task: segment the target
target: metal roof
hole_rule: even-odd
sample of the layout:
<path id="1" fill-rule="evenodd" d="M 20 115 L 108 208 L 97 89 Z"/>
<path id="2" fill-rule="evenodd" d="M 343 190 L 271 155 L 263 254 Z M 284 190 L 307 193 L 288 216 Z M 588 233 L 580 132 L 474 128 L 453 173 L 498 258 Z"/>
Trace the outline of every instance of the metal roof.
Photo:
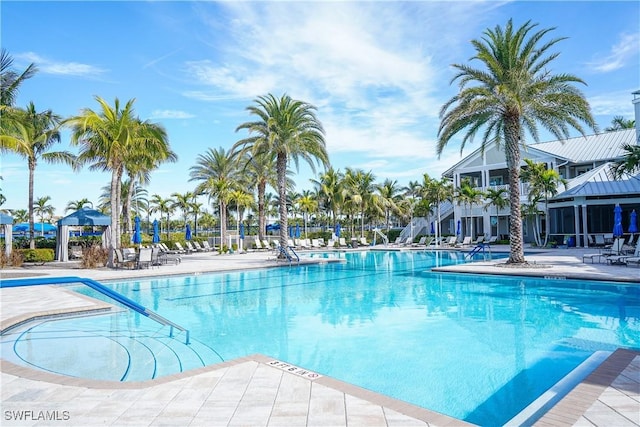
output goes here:
<path id="1" fill-rule="evenodd" d="M 552 199 L 559 199 L 568 197 L 585 196 L 603 196 L 640 194 L 640 174 L 633 176 L 629 176 L 625 179 L 616 179 L 612 170 L 613 163 L 606 163 L 570 180 L 567 184 L 567 190 L 557 195 Z"/>
<path id="2" fill-rule="evenodd" d="M 10 217 L 12 216 L 0 212 L 0 224 L 4 225 L 5 224 L 13 224 L 13 217 Z"/>
<path id="3" fill-rule="evenodd" d="M 66 225 L 79 226 L 107 226 L 111 225 L 111 220 L 110 216 L 105 215 L 99 211 L 87 208 L 83 208 L 59 220 L 58 221 L 58 226 Z"/>
<path id="4" fill-rule="evenodd" d="M 531 144 L 530 147 L 546 152 L 560 158 L 576 163 L 613 160 L 623 157 L 625 153 L 622 149 L 623 144 L 636 144 L 636 136 L 635 129 L 626 129 L 618 131 L 608 132 L 599 134 L 576 137 L 564 140 L 560 140 Z"/>

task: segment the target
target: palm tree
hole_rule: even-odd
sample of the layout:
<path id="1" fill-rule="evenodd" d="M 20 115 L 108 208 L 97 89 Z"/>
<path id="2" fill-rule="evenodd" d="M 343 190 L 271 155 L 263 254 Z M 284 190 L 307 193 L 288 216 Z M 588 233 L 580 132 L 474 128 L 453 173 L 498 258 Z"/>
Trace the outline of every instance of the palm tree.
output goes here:
<path id="1" fill-rule="evenodd" d="M 202 211 L 203 204 L 196 201 L 196 197 L 194 195 L 193 201 L 190 205 L 190 213 L 193 214 L 194 218 L 194 223 L 193 236 L 197 236 L 198 221 L 198 217 L 199 215 Z"/>
<path id="2" fill-rule="evenodd" d="M 441 235 L 441 203 L 447 200 L 452 200 L 454 193 L 452 183 L 444 177 L 439 180 L 429 178 L 428 174 L 425 174 L 425 178 L 426 184 L 424 192 L 426 197 L 431 200 L 436 207 L 437 224 L 435 228 L 435 238 L 438 239 Z"/>
<path id="3" fill-rule="evenodd" d="M 612 119 L 611 126 L 605 128 L 605 132 L 616 131 L 626 129 L 633 129 L 635 126 L 635 120 L 631 119 L 626 119 L 622 116 L 616 116 Z"/>
<path id="4" fill-rule="evenodd" d="M 45 216 L 51 217 L 54 213 L 55 209 L 52 205 L 47 203 L 51 200 L 51 196 L 43 196 L 36 199 L 33 206 L 33 210 L 35 214 L 39 216 L 41 224 L 42 229 L 41 230 L 42 235 L 44 235 L 44 222 Z M 33 228 L 31 225 L 30 230 L 31 236 L 31 240 L 33 240 Z"/>
<path id="5" fill-rule="evenodd" d="M 581 92 L 572 85 L 585 82 L 571 74 L 551 74 L 548 66 L 560 53 L 548 53 L 563 38 L 557 38 L 540 45 L 541 41 L 553 28 L 530 33 L 538 25 L 527 22 L 515 31 L 511 19 L 504 30 L 498 25 L 494 30 L 486 29 L 483 39 L 471 41 L 476 53 L 471 59 L 480 61 L 486 69 L 477 69 L 465 64 L 454 65 L 458 72 L 451 81 L 459 81 L 460 92 L 443 105 L 440 114 L 442 120 L 439 130 L 437 151 L 439 155 L 450 140 L 461 131 L 466 130 L 461 145 L 461 150 L 482 128 L 482 150 L 489 143 L 495 142 L 499 148 L 503 144 L 509 175 L 510 214 L 510 255 L 507 262 L 513 264 L 525 263 L 522 233 L 522 220 L 520 212 L 520 173 L 521 149 L 525 144 L 525 130 L 529 132 L 535 141 L 539 140 L 538 124 L 561 140 L 569 137 L 569 129 L 573 128 L 585 135 L 580 121 L 596 131 L 596 126 L 588 103 Z"/>
<path id="6" fill-rule="evenodd" d="M 276 157 L 277 183 L 278 193 L 280 200 L 279 210 L 280 224 L 280 243 L 283 248 L 287 248 L 287 208 L 285 203 L 287 191 L 286 179 L 289 159 L 298 165 L 299 158 L 304 159 L 315 172 L 314 161 L 318 161 L 326 167 L 329 161 L 324 138 L 324 130 L 315 113 L 316 109 L 313 105 L 293 99 L 287 95 L 282 95 L 279 100 L 271 94 L 260 97 L 254 101 L 256 105 L 246 107 L 250 114 L 256 116 L 258 120 L 251 122 L 246 122 L 238 126 L 236 130 L 245 129 L 249 131 L 250 136 L 237 142 L 233 149 L 252 153 L 252 155 L 270 154 Z"/>
<path id="7" fill-rule="evenodd" d="M 195 199 L 195 195 L 191 192 L 187 192 L 183 194 L 177 193 L 170 194 L 173 199 L 173 203 L 172 207 L 176 208 L 181 210 L 183 214 L 184 226 L 186 226 L 188 222 L 188 216 L 191 209 L 191 205 Z"/>
<path id="8" fill-rule="evenodd" d="M 19 87 L 24 81 L 34 76 L 37 71 L 37 67 L 32 63 L 21 74 L 12 69 L 13 59 L 3 47 L 0 54 L 0 104 L 3 112 L 5 108 L 13 106 L 17 98 Z"/>
<path id="9" fill-rule="evenodd" d="M 60 134 L 58 128 L 61 118 L 50 110 L 37 112 L 34 104 L 31 102 L 26 109 L 14 109 L 11 114 L 11 119 L 4 129 L 0 139 L 8 142 L 13 149 L 9 150 L 23 157 L 27 160 L 29 175 L 28 179 L 29 215 L 30 248 L 34 250 L 35 246 L 33 223 L 33 211 L 34 201 L 33 196 L 35 171 L 39 158 L 49 163 L 63 163 L 72 164 L 75 158 L 70 152 L 64 151 L 52 152 L 48 151 L 53 145 L 60 142 Z M 2 144 L 2 151 L 6 151 L 5 144 Z"/>
<path id="10" fill-rule="evenodd" d="M 377 186 L 377 190 L 379 194 L 379 199 L 384 211 L 386 230 L 388 231 L 390 227 L 391 213 L 399 214 L 400 209 L 398 205 L 401 199 L 400 193 L 401 189 L 396 180 L 386 179 L 383 183 Z"/>
<path id="11" fill-rule="evenodd" d="M 125 170 L 125 166 L 133 159 L 137 158 L 146 152 L 163 154 L 170 152 L 167 134 L 163 127 L 157 124 L 141 120 L 135 116 L 133 106 L 135 99 L 129 100 L 122 109 L 119 101 L 116 97 L 113 108 L 103 99 L 96 95 L 95 100 L 99 103 L 100 111 L 94 111 L 88 108 L 83 109 L 80 115 L 70 118 L 65 123 L 72 129 L 71 144 L 81 146 L 77 162 L 77 168 L 89 163 L 91 170 L 111 171 L 110 191 L 111 195 L 111 222 L 113 231 L 109 247 L 110 256 L 109 265 L 112 265 L 113 250 L 119 246 L 121 239 L 119 206 L 121 206 L 120 192 L 121 180 Z"/>
<path id="12" fill-rule="evenodd" d="M 91 205 L 93 208 L 93 204 L 89 199 L 85 198 L 81 199 L 76 201 L 69 201 L 65 209 L 65 213 L 69 211 L 77 211 L 81 209 L 86 205 Z"/>
<path id="13" fill-rule="evenodd" d="M 498 188 L 488 188 L 485 193 L 485 197 L 487 201 L 487 203 L 484 209 L 486 211 L 492 206 L 496 206 L 497 231 L 498 236 L 499 234 L 499 214 L 501 210 L 509 206 L 509 199 L 504 197 L 507 195 L 508 197 L 508 190 L 503 187 Z"/>
<path id="14" fill-rule="evenodd" d="M 321 174 L 318 180 L 310 180 L 316 187 L 319 197 L 319 202 L 323 205 L 325 209 L 332 213 L 332 226 L 337 225 L 337 218 L 345 199 L 344 176 L 341 172 L 330 167 L 325 172 Z"/>
<path id="15" fill-rule="evenodd" d="M 546 246 L 550 230 L 550 222 L 548 216 L 548 199 L 558 194 L 558 186 L 561 184 L 566 187 L 567 181 L 561 177 L 557 171 L 553 169 L 547 169 L 545 163 L 537 163 L 530 159 L 524 159 L 527 166 L 522 172 L 523 179 L 530 184 L 530 188 L 529 201 L 540 198 L 544 201 L 545 229 L 545 238 L 542 246 Z"/>
<path id="16" fill-rule="evenodd" d="M 152 206 L 151 209 L 152 212 L 159 212 L 162 218 L 162 213 L 166 213 L 166 232 L 167 240 L 171 239 L 170 238 L 170 216 L 173 211 L 173 200 L 169 198 L 163 198 L 157 194 L 153 194 L 150 202 Z"/>
<path id="17" fill-rule="evenodd" d="M 361 237 L 364 237 L 364 228 L 365 212 L 370 208 L 376 207 L 375 182 L 375 176 L 371 171 L 367 172 L 360 169 L 347 168 L 345 174 L 346 186 L 348 193 L 355 205 L 359 208 L 359 212 L 361 221 Z"/>
<path id="18" fill-rule="evenodd" d="M 239 237 L 240 233 L 240 223 L 241 223 L 244 210 L 249 207 L 254 203 L 253 195 L 243 190 L 239 189 L 232 191 L 229 197 L 230 201 L 233 201 L 235 204 L 237 212 L 237 227 L 236 231 Z"/>
<path id="19" fill-rule="evenodd" d="M 624 144 L 622 148 L 626 153 L 622 159 L 618 161 L 614 164 L 613 169 L 614 173 L 617 178 L 621 178 L 625 174 L 631 175 L 640 172 L 640 145 Z"/>
<path id="20" fill-rule="evenodd" d="M 309 214 L 316 211 L 318 207 L 318 203 L 313 194 L 311 190 L 304 190 L 297 199 L 296 202 L 300 210 L 303 214 L 304 228 L 304 233 L 306 238 L 308 235 L 307 229 Z"/>
<path id="21" fill-rule="evenodd" d="M 195 165 L 190 168 L 190 177 L 189 181 L 198 181 L 195 191 L 195 195 L 207 194 L 209 199 L 217 201 L 219 209 L 220 225 L 220 233 L 221 243 L 225 243 L 227 232 L 226 228 L 227 222 L 227 207 L 231 192 L 236 188 L 239 176 L 237 165 L 232 152 L 228 152 L 222 147 L 215 149 L 209 148 L 205 154 L 198 155 Z"/>
<path id="22" fill-rule="evenodd" d="M 14 219 L 14 223 L 23 223 L 28 221 L 29 219 L 29 215 L 28 210 L 24 209 L 17 209 L 11 211 L 11 215 Z"/>
<path id="23" fill-rule="evenodd" d="M 472 209 L 474 204 L 479 204 L 484 194 L 481 190 L 473 186 L 470 180 L 463 177 L 459 189 L 458 187 L 456 197 L 459 203 L 464 204 L 465 208 L 466 217 L 470 223 L 470 227 L 465 227 L 465 236 L 468 231 L 470 236 L 473 237 L 473 218 Z M 467 206 L 469 210 L 467 212 Z"/>

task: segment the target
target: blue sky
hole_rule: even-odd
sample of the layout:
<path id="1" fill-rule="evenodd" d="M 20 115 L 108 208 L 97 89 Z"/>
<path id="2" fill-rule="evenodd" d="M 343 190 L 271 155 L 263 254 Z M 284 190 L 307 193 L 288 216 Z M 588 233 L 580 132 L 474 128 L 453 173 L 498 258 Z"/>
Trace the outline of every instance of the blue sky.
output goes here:
<path id="1" fill-rule="evenodd" d="M 135 110 L 140 119 L 161 123 L 167 130 L 171 145 L 180 160 L 154 171 L 147 191 L 167 198 L 171 193 L 191 191 L 196 184 L 188 181 L 189 169 L 207 148 L 229 147 L 247 134 L 234 132 L 238 124 L 251 120 L 244 109 L 259 95 L 284 93 L 317 106 L 319 118 L 324 126 L 331 163 L 337 170 L 353 167 L 372 171 L 379 182 L 391 177 L 403 186 L 427 173 L 434 178 L 461 159 L 458 142 L 453 139 L 439 160 L 435 151 L 441 105 L 457 92 L 450 84 L 453 63 L 467 63 L 473 53 L 469 41 L 480 37 L 485 29 L 505 24 L 510 17 L 518 26 L 530 19 L 541 28 L 557 27 L 551 36 L 569 38 L 556 45 L 561 54 L 553 64 L 552 72 L 576 74 L 588 84 L 581 88 L 590 103 L 600 129 L 608 125 L 615 114 L 633 118 L 632 92 L 640 88 L 640 2 L 576 1 L 553 2 L 487 1 L 261 2 L 116 1 L 112 2 L 75 1 L 63 2 L 3 1 L 0 6 L 2 46 L 14 57 L 14 68 L 20 71 L 33 61 L 41 70 L 21 87 L 17 105 L 24 107 L 32 100 L 38 110 L 50 109 L 63 116 L 77 115 L 82 108 L 97 108 L 96 95 L 110 101 L 136 99 Z M 36 171 L 34 197 L 50 196 L 59 216 L 69 201 L 84 198 L 97 202 L 101 188 L 109 183 L 109 175 L 85 170 L 77 173 L 64 166 L 40 163 Z M 27 209 L 27 161 L 4 153 L 1 160 L 1 189 L 7 200 L 2 208 Z M 301 162 L 296 190 L 310 189 L 311 170 Z M 67 132 L 58 150 L 70 150 Z"/>

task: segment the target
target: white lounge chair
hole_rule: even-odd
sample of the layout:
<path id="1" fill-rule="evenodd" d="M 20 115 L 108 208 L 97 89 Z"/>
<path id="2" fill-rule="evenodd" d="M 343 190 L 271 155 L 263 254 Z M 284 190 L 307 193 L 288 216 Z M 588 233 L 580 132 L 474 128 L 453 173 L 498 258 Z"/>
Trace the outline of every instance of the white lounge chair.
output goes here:
<path id="1" fill-rule="evenodd" d="M 621 255 L 620 251 L 621 251 L 623 244 L 624 240 L 619 238 L 614 241 L 612 246 L 598 253 L 584 254 L 583 257 L 583 263 L 585 263 L 587 259 L 591 259 L 591 263 L 594 263 L 594 259 L 598 259 L 599 263 L 603 258 L 606 259 L 612 256 L 617 256 Z"/>
<path id="2" fill-rule="evenodd" d="M 466 247 L 471 245 L 472 241 L 472 240 L 471 236 L 466 236 L 461 243 L 454 245 L 457 247 Z"/>
<path id="3" fill-rule="evenodd" d="M 640 257 L 640 239 L 639 239 L 634 250 L 633 254 L 625 255 L 614 255 L 606 257 L 607 264 L 626 264 L 628 259 L 632 259 L 632 264 L 634 259 Z"/>

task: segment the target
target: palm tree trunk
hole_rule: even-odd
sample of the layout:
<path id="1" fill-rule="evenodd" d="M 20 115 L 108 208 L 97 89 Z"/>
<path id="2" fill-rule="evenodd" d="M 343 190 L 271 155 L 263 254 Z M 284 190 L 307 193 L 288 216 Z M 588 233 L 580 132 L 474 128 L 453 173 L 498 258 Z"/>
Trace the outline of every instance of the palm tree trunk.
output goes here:
<path id="1" fill-rule="evenodd" d="M 265 236 L 266 221 L 265 208 L 265 200 L 266 182 L 260 181 L 258 184 L 258 212 L 259 216 L 258 221 L 258 237 L 260 241 L 264 240 Z"/>
<path id="2" fill-rule="evenodd" d="M 34 190 L 34 181 L 35 161 L 31 157 L 28 161 L 29 175 L 28 192 L 29 192 L 28 196 L 29 200 L 28 204 L 29 220 L 29 245 L 30 249 L 35 249 L 34 226 L 34 202 L 33 198 Z"/>
<path id="3" fill-rule="evenodd" d="M 117 193 L 118 187 L 117 182 L 118 178 L 117 169 L 113 169 L 112 174 L 110 187 L 111 207 L 110 217 L 111 215 L 112 232 L 110 238 L 108 251 L 109 249 L 108 267 L 114 267 L 114 251 L 118 246 L 117 236 L 119 235 L 119 217 L 117 197 Z"/>
<path id="4" fill-rule="evenodd" d="M 221 248 L 225 246 L 226 242 L 226 233 L 227 235 L 226 225 L 227 221 L 226 216 L 226 209 L 227 211 L 226 203 L 221 199 L 219 203 L 219 207 L 220 213 L 219 211 L 220 221 L 220 236 L 221 240 L 220 245 Z"/>
<path id="5" fill-rule="evenodd" d="M 129 186 L 127 192 L 127 197 L 124 204 L 123 209 L 123 218 L 125 222 L 125 228 L 130 236 L 133 234 L 133 228 L 131 220 L 131 212 L 132 199 L 133 193 L 135 189 L 135 181 L 132 177 L 129 182 Z"/>
<path id="6" fill-rule="evenodd" d="M 508 170 L 509 178 L 510 220 L 509 228 L 510 240 L 510 255 L 507 264 L 519 264 L 526 263 L 524 256 L 521 210 L 520 195 L 520 164 L 521 156 L 519 144 L 520 127 L 517 119 L 506 120 L 505 145 L 505 152 Z"/>
<path id="7" fill-rule="evenodd" d="M 277 176 L 278 192 L 280 200 L 279 206 L 280 228 L 279 233 L 280 245 L 283 249 L 287 247 L 287 227 L 288 223 L 287 218 L 286 193 L 286 179 L 287 159 L 286 154 L 278 153 L 276 166 L 277 172 Z"/>

